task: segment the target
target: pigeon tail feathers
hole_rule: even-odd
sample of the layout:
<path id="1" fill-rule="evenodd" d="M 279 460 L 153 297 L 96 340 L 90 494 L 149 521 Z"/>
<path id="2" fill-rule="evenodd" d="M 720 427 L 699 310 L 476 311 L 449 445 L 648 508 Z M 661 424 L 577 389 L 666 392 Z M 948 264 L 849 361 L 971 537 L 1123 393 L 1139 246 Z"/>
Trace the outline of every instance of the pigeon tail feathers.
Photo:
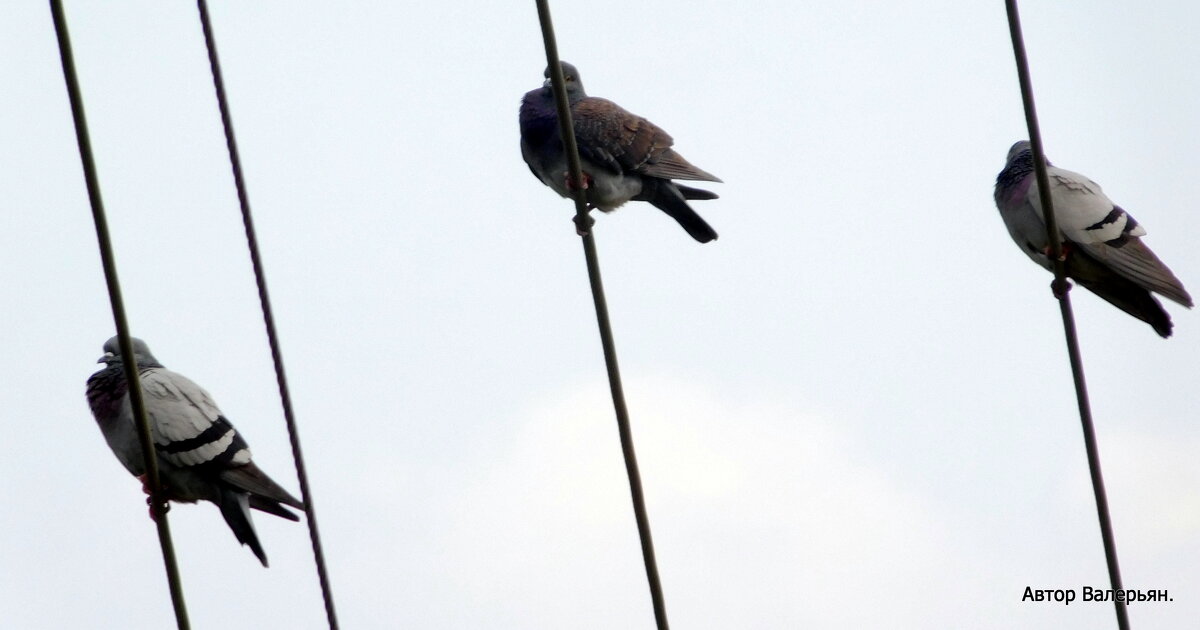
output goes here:
<path id="1" fill-rule="evenodd" d="M 1068 275 L 1081 285 L 1128 314 L 1147 323 L 1163 338 L 1171 337 L 1173 325 L 1169 315 L 1148 290 L 1137 283 L 1115 272 L 1084 253 L 1077 250 L 1071 254 L 1068 266 Z"/>
<path id="2" fill-rule="evenodd" d="M 269 567 L 265 552 L 258 539 L 249 512 L 249 495 L 243 492 L 236 491 L 226 488 L 221 488 L 219 505 L 222 515 L 238 541 L 244 545 L 248 545 L 264 567 Z"/>
<path id="3" fill-rule="evenodd" d="M 233 486 L 237 489 L 276 503 L 281 503 L 297 509 L 303 510 L 303 504 L 269 477 L 252 461 L 241 466 L 224 470 L 220 474 L 221 480 Z"/>
<path id="4" fill-rule="evenodd" d="M 711 200 L 719 198 L 719 195 L 713 192 L 701 189 L 693 188 L 676 183 L 675 186 L 686 200 Z"/>
<path id="5" fill-rule="evenodd" d="M 249 495 L 249 507 L 278 516 L 285 519 L 295 522 L 299 522 L 299 517 L 276 501 L 255 495 Z"/>
<path id="6" fill-rule="evenodd" d="M 673 218 L 697 241 L 701 243 L 706 243 L 718 239 L 718 234 L 685 202 L 685 196 L 676 185 L 669 181 L 655 178 L 646 178 L 643 182 L 642 192 L 633 199 L 647 201 Z M 688 189 L 692 191 L 703 192 L 696 189 Z"/>

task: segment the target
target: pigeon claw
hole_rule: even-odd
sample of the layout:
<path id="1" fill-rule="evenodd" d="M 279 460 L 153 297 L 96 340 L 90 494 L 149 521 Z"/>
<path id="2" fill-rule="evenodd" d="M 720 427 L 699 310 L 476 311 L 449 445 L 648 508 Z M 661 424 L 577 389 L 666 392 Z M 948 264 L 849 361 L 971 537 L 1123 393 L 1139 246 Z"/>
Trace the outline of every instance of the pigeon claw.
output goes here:
<path id="1" fill-rule="evenodd" d="M 595 219 L 589 214 L 582 215 L 576 214 L 573 218 L 573 222 L 575 223 L 577 235 L 581 236 L 585 236 L 590 233 L 590 229 L 595 223 Z"/>
<path id="2" fill-rule="evenodd" d="M 170 508 L 169 502 L 163 501 L 156 510 L 155 502 L 153 497 L 147 497 L 146 500 L 148 507 L 149 516 L 151 520 L 157 522 L 158 520 L 158 513 L 166 514 Z"/>
<path id="3" fill-rule="evenodd" d="M 147 495 L 146 499 L 146 503 L 149 507 L 149 515 L 152 521 L 157 522 L 157 515 L 159 511 L 165 515 L 168 511 L 170 506 L 169 501 L 161 501 L 160 511 L 155 509 L 155 500 L 149 484 L 148 475 L 143 474 L 136 477 L 142 484 L 142 490 Z"/>
<path id="4" fill-rule="evenodd" d="M 1071 283 L 1064 278 L 1060 281 L 1057 277 L 1051 284 L 1052 292 L 1057 299 L 1062 300 L 1067 294 L 1072 287 Z"/>

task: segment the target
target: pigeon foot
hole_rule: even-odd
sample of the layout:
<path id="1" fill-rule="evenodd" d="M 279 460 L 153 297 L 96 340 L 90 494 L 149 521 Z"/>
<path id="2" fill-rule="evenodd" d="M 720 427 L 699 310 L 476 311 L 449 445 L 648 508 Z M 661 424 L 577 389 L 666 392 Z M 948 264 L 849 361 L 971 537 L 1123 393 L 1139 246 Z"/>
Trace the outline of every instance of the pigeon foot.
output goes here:
<path id="1" fill-rule="evenodd" d="M 157 512 L 155 508 L 153 497 L 147 497 L 146 502 L 148 509 L 149 516 L 151 520 L 157 522 Z M 164 515 L 170 510 L 170 503 L 165 501 L 161 505 L 161 511 Z"/>
<path id="2" fill-rule="evenodd" d="M 589 233 L 591 228 L 595 223 L 595 219 L 589 214 L 583 215 L 582 217 L 577 213 L 573 218 L 573 222 L 575 223 L 577 235 L 581 236 L 585 236 Z"/>
<path id="3" fill-rule="evenodd" d="M 1057 299 L 1062 300 L 1067 294 L 1072 287 L 1071 283 L 1064 278 L 1061 282 L 1057 279 L 1053 280 L 1050 286 L 1051 286 L 1052 292 Z"/>
<path id="4" fill-rule="evenodd" d="M 148 475 L 144 474 L 136 476 L 142 484 L 142 490 L 147 495 L 146 502 L 151 520 L 157 522 L 157 518 L 154 498 L 151 490 L 149 486 Z M 163 501 L 161 505 L 161 513 L 166 514 L 170 507 L 169 501 Z"/>
<path id="5" fill-rule="evenodd" d="M 592 182 L 592 178 L 588 173 L 584 172 L 582 174 L 582 181 L 580 186 L 576 187 L 570 175 L 569 171 L 564 172 L 564 180 L 567 191 L 584 190 L 588 190 Z"/>
<path id="6" fill-rule="evenodd" d="M 1060 256 L 1056 259 L 1061 262 L 1065 262 L 1071 249 L 1067 243 L 1062 243 L 1060 247 Z M 1044 255 L 1048 258 L 1053 259 L 1051 247 L 1050 246 L 1046 246 L 1043 251 Z"/>

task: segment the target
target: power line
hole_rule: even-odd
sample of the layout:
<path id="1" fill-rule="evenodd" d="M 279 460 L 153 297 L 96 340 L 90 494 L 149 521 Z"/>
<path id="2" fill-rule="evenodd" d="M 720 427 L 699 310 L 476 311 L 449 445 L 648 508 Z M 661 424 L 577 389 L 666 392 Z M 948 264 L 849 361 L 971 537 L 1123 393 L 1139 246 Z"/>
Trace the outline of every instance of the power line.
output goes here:
<path id="1" fill-rule="evenodd" d="M 264 268 L 257 240 L 233 128 L 210 18 L 205 0 L 198 0 L 198 7 L 234 179 L 273 361 L 282 405 L 303 502 L 328 623 L 330 630 L 337 630 L 338 626 L 330 582 L 327 571 L 316 516 L 288 386 L 266 281 Z"/>
<path id="2" fill-rule="evenodd" d="M 1034 102 L 1032 86 L 1016 0 L 1006 0 L 1008 17 L 1037 180 L 1055 278 L 1054 283 L 1054 294 L 1058 297 L 1074 381 L 1078 406 L 1111 586 L 1115 594 L 1123 590 L 1109 508 L 1100 465 L 1100 460 L 1072 309 L 1070 303 L 1060 236 L 1054 213 L 1046 164 Z M 1129 624 L 1125 600 L 1114 597 L 1118 628 L 1128 630 Z"/>
<path id="3" fill-rule="evenodd" d="M 657 627 L 661 630 L 669 628 L 641 481 L 623 389 L 599 266 L 598 256 L 582 184 L 582 170 L 551 18 L 547 0 L 536 0 L 539 17 L 556 104 L 561 134 L 569 166 L 570 187 L 576 210 L 575 222 L 581 235 L 612 396 L 642 551 Z"/>
<path id="4" fill-rule="evenodd" d="M 145 469 L 151 508 L 155 521 L 174 610 L 179 630 L 186 630 L 190 628 L 180 577 L 167 518 L 168 503 L 162 492 L 156 452 L 147 417 L 137 364 L 119 282 L 114 255 L 104 209 L 77 75 L 65 16 L 60 0 L 51 0 L 50 5 L 59 46 L 65 81 L 68 93 L 86 185 L 95 225 L 102 263 L 119 341 L 132 409 Z"/>

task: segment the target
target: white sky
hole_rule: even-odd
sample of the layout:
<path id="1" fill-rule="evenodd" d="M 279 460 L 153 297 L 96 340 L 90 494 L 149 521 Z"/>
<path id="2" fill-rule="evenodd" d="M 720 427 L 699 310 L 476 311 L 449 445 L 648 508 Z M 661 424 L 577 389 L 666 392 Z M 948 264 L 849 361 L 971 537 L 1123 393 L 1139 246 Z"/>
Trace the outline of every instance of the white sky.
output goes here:
<path id="1" fill-rule="evenodd" d="M 722 237 L 701 247 L 659 211 L 639 203 L 598 219 L 596 230 L 670 616 L 675 628 L 1114 628 L 1111 603 L 1022 604 L 1023 588 L 1105 587 L 1107 579 L 1058 312 L 1045 274 L 1010 243 L 991 198 L 1009 144 L 1026 135 L 1002 1 L 919 3 L 555 2 L 560 53 L 580 68 L 587 88 L 663 125 L 687 159 L 725 179 L 719 200 L 694 204 Z M 521 94 L 541 84 L 544 56 L 533 3 L 261 2 L 211 6 L 342 623 L 347 628 L 651 628 L 653 622 L 572 207 L 532 178 L 519 156 L 516 112 Z M 0 321 L 9 332 L 2 372 L 8 452 L 0 461 L 0 618 L 8 628 L 164 628 L 174 624 L 156 538 L 137 482 L 117 464 L 91 418 L 82 392 L 113 329 L 48 7 L 36 2 L 6 5 L 0 24 L 0 188 L 3 192 Z M 131 323 L 164 363 L 206 386 L 252 445 L 259 465 L 297 490 L 194 3 L 68 1 L 72 38 Z M 1194 203 L 1200 144 L 1197 3 L 1061 3 L 1026 3 L 1023 14 L 1047 151 L 1056 164 L 1088 174 L 1149 229 L 1148 242 L 1194 293 L 1200 292 L 1200 217 Z M 1177 332 L 1169 341 L 1081 289 L 1074 296 L 1125 584 L 1171 591 L 1174 602 L 1131 605 L 1135 628 L 1187 627 L 1200 617 L 1200 389 L 1196 385 L 1200 317 L 1170 304 Z M 323 627 L 324 620 L 305 526 L 256 514 L 271 569 L 237 544 L 213 505 L 177 506 L 170 514 L 194 628 Z"/>

